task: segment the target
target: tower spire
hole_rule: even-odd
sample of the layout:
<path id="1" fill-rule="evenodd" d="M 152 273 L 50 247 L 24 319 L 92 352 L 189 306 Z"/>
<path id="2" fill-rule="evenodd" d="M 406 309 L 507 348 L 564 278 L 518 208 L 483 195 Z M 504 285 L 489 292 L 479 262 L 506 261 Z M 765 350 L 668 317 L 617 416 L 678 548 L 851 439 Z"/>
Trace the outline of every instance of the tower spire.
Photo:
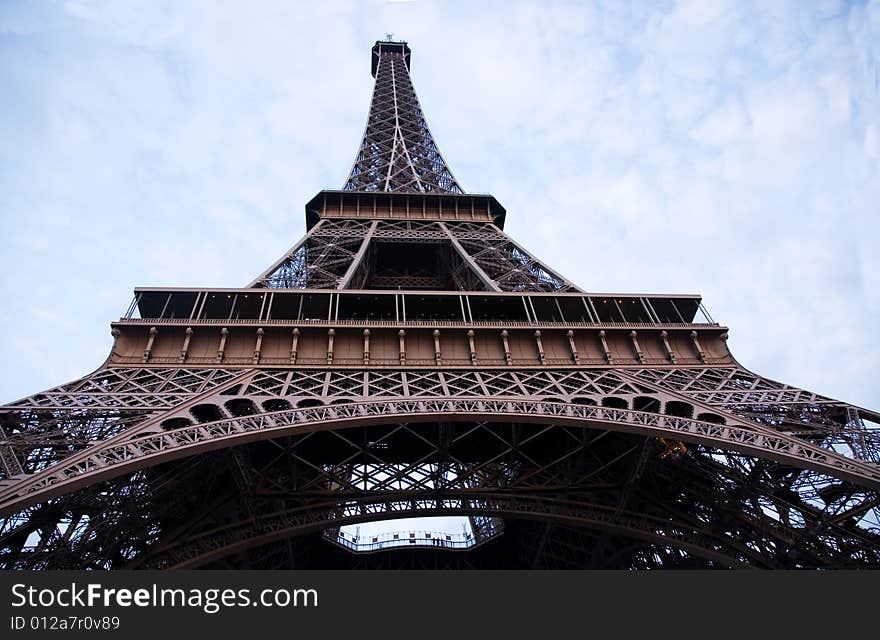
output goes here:
<path id="1" fill-rule="evenodd" d="M 406 42 L 389 41 L 376 41 L 372 49 L 371 70 L 375 83 L 367 124 L 354 164 L 343 188 L 348 191 L 385 192 L 401 192 L 464 193 L 461 189 L 433 139 L 409 76 L 411 52 Z"/>

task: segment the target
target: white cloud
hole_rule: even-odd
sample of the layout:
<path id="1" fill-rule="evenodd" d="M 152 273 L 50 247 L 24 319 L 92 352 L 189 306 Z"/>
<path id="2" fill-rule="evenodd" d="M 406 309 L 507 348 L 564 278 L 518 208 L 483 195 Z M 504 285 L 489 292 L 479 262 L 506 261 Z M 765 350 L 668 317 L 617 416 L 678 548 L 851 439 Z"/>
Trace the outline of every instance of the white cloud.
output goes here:
<path id="1" fill-rule="evenodd" d="M 164 3 L 98 3 L 79 0 L 58 5 L 8 4 L 0 7 L 0 73 L 5 103 L 0 119 L 0 222 L 7 249 L 1 282 L 8 306 L 0 316 L 0 354 L 11 364 L 0 380 L 0 397 L 9 400 L 83 374 L 102 360 L 110 344 L 107 323 L 126 307 L 133 285 L 244 285 L 303 233 L 303 203 L 320 189 L 341 186 L 363 129 L 371 90 L 368 49 L 389 31 L 413 46 L 413 78 L 439 146 L 465 188 L 492 192 L 508 207 L 508 231 L 568 277 L 590 290 L 700 292 L 716 318 L 732 327 L 731 346 L 741 361 L 766 375 L 865 405 L 880 406 L 880 383 L 872 371 L 880 357 L 873 335 L 880 321 L 880 266 L 875 249 L 880 177 L 878 78 L 880 4 L 691 2 L 590 5 L 586 3 L 462 3 Z"/>
<path id="2" fill-rule="evenodd" d="M 749 124 L 749 119 L 742 106 L 735 102 L 722 105 L 699 121 L 696 127 L 692 130 L 691 135 L 696 141 L 706 144 L 725 147 L 737 144 L 746 135 Z"/>

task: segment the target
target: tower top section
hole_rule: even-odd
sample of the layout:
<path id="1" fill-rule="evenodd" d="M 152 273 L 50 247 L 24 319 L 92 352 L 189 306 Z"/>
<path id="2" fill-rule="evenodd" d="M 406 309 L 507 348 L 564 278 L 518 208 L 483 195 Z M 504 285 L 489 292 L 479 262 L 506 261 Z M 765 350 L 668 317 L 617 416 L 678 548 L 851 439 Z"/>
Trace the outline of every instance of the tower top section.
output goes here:
<path id="1" fill-rule="evenodd" d="M 377 41 L 372 49 L 371 62 L 371 74 L 375 79 L 379 61 L 383 53 L 396 54 L 402 57 L 408 71 L 410 70 L 411 60 L 411 51 L 408 45 L 405 41 L 398 42 L 392 41 Z"/>
<path id="2" fill-rule="evenodd" d="M 375 79 L 374 89 L 365 131 L 350 173 L 343 187 L 344 191 L 449 194 L 463 194 L 462 190 L 440 152 L 430 131 L 410 78 L 411 51 L 406 42 L 398 42 L 390 40 L 376 42 L 371 51 L 371 72 Z"/>

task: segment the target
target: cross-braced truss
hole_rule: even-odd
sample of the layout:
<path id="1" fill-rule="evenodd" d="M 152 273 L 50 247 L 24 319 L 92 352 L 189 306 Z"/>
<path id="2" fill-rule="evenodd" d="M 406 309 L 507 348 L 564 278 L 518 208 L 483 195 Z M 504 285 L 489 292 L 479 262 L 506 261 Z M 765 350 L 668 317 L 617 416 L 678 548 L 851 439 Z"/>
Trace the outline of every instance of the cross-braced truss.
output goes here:
<path id="1" fill-rule="evenodd" d="M 557 545 L 557 533 L 573 526 L 600 532 L 606 542 L 577 550 L 582 557 L 569 566 L 641 566 L 638 555 L 664 549 L 712 566 L 878 566 L 880 551 L 876 531 L 856 523 L 865 515 L 867 491 L 840 492 L 840 481 L 811 471 L 793 476 L 788 468 L 767 460 L 694 444 L 673 459 L 659 440 L 605 430 L 548 424 L 536 428 L 526 424 L 476 421 L 468 423 L 393 424 L 292 435 L 191 458 L 189 464 L 157 466 L 45 502 L 8 522 L 14 524 L 2 539 L 8 545 L 17 540 L 21 548 L 7 547 L 3 560 L 21 566 L 203 566 L 274 544 L 289 544 L 292 537 L 353 523 L 396 517 L 466 514 L 546 522 L 549 530 L 543 543 L 531 547 L 533 566 L 549 566 L 543 555 Z M 196 482 L 210 490 L 208 501 L 198 502 L 201 493 L 181 489 Z M 442 476 L 453 476 L 441 491 L 424 489 Z M 42 518 L 60 517 L 60 523 L 33 531 Z M 421 459 L 432 459 L 433 482 L 428 482 Z M 376 483 L 377 471 L 364 483 L 357 473 L 380 470 L 385 479 Z M 624 539 L 630 551 L 614 561 Z M 134 504 L 119 499 L 130 495 Z"/>
<path id="2" fill-rule="evenodd" d="M 353 166 L 344 187 L 345 190 L 364 191 L 463 193 L 433 139 L 409 76 L 408 64 L 403 53 L 395 48 L 376 51 L 374 55 L 378 56 L 375 85 L 366 129 Z"/>
<path id="3" fill-rule="evenodd" d="M 768 380 L 736 367 L 699 368 L 527 370 L 112 369 L 15 403 L 4 416 L 6 458 L 18 461 L 18 472 L 0 483 L 0 499 L 8 515 L 0 536 L 5 566 L 202 566 L 303 534 L 375 519 L 436 514 L 545 520 L 549 527 L 533 566 L 557 566 L 548 555 L 573 525 L 605 532 L 577 554 L 584 566 L 647 566 L 675 550 L 673 565 L 704 562 L 711 566 L 876 566 L 880 544 L 877 523 L 880 436 L 855 408 Z M 53 447 L 35 426 L 18 421 L 38 404 L 46 417 L 75 406 L 119 407 L 124 399 L 133 419 L 129 424 Z M 230 495 L 216 496 L 229 512 L 219 523 L 216 508 L 200 523 L 186 524 L 180 501 L 197 500 L 199 489 L 171 499 L 164 491 L 184 486 L 166 476 L 186 472 L 195 460 L 223 457 Z M 822 407 L 812 423 L 799 413 L 796 420 L 761 421 L 741 411 L 748 392 L 760 404 L 776 399 Z M 153 395 L 158 388 L 175 398 L 158 411 Z M 137 510 L 118 496 L 141 491 Z M 66 442 L 52 418 L 42 430 Z M 658 498 L 658 472 L 671 495 Z M 624 539 L 631 549 L 619 556 Z M 118 550 L 106 557 L 107 544 Z"/>
<path id="4" fill-rule="evenodd" d="M 372 222 L 356 220 L 322 219 L 278 261 L 251 283 L 249 287 L 333 289 L 430 289 L 434 290 L 556 292 L 579 291 L 577 287 L 539 260 L 492 223 L 399 221 L 381 220 Z M 377 255 L 390 253 L 397 247 L 417 247 L 435 257 L 422 262 L 422 273 L 412 273 L 420 266 L 404 260 L 377 260 Z M 448 273 L 452 280 L 443 279 Z"/>
<path id="5" fill-rule="evenodd" d="M 366 239 L 370 224 L 362 221 L 344 220 L 322 220 L 279 261 L 249 285 L 273 288 L 299 288 L 330 289 L 337 288 L 358 254 L 360 248 Z"/>

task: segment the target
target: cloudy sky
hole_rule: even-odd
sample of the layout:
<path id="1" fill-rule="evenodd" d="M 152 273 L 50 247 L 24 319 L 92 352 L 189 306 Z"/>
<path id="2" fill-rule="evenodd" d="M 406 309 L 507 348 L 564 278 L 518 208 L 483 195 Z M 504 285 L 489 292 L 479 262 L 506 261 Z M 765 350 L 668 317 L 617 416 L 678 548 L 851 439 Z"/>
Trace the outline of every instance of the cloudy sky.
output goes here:
<path id="1" fill-rule="evenodd" d="M 135 286 L 243 286 L 304 233 L 303 204 L 319 190 L 342 186 L 364 127 L 371 90 L 369 48 L 387 33 L 411 42 L 414 82 L 436 139 L 464 189 L 494 194 L 508 209 L 508 232 L 588 291 L 701 293 L 714 319 L 731 327 L 730 345 L 741 363 L 766 376 L 862 405 L 880 409 L 880 260 L 877 247 L 880 230 L 880 2 L 576 2 L 324 2 L 252 1 L 37 2 L 0 2 L 0 234 L 3 240 L 0 318 L 0 403 L 79 377 L 100 365 L 111 345 L 108 323 L 123 314 Z"/>

